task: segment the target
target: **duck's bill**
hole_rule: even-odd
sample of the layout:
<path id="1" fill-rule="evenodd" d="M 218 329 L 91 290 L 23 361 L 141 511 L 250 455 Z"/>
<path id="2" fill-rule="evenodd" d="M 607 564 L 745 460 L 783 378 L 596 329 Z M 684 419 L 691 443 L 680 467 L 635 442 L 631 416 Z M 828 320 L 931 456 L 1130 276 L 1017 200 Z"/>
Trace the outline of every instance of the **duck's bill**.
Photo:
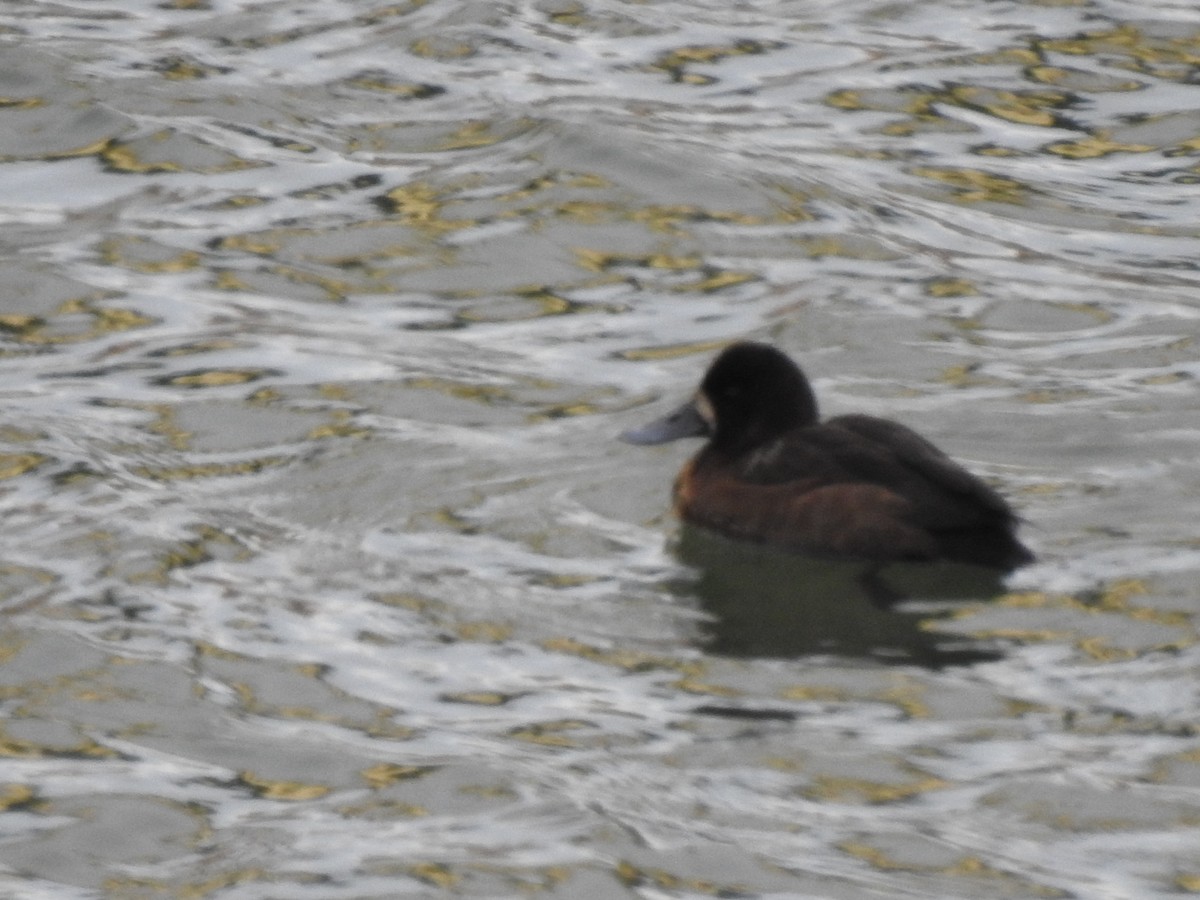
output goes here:
<path id="1" fill-rule="evenodd" d="M 665 416 L 646 425 L 623 432 L 619 435 L 620 439 L 628 443 L 640 445 L 650 445 L 663 443 L 686 437 L 702 437 L 710 434 L 709 424 L 700 413 L 693 401 L 689 401 L 679 408 Z"/>

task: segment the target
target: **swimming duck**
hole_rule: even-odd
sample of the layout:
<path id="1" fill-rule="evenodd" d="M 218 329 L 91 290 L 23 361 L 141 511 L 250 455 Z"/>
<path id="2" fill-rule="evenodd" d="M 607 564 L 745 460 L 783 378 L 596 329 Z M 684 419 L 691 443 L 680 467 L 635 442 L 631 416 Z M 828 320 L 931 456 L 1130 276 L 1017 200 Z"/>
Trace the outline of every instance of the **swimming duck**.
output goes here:
<path id="1" fill-rule="evenodd" d="M 816 398 L 803 372 L 787 355 L 770 345 L 745 341 L 728 346 L 712 363 L 693 398 L 668 416 L 620 435 L 627 443 L 656 444 L 686 437 L 708 437 L 708 442 L 682 469 L 674 484 L 674 506 L 684 521 L 736 539 L 752 541 L 812 555 L 865 560 L 877 565 L 896 561 L 957 561 L 1008 571 L 1033 561 L 1034 556 L 1016 537 L 1018 518 L 1002 496 L 911 429 L 889 420 L 861 414 L 843 415 L 820 422 Z"/>

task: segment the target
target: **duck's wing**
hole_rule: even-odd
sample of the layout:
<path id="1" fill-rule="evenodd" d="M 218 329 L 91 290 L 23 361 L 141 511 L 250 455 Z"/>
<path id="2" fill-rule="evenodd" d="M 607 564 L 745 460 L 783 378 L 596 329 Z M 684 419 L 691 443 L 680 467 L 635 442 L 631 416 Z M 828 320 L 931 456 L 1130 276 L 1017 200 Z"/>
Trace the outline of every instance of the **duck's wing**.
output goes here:
<path id="1" fill-rule="evenodd" d="M 865 415 L 847 415 L 828 420 L 822 424 L 796 430 L 750 455 L 743 461 L 743 476 L 759 483 L 799 482 L 814 486 L 844 483 L 870 484 L 888 489 L 909 503 L 913 520 L 936 529 L 972 527 L 1013 522 L 1015 517 L 1003 497 L 916 432 L 896 422 Z"/>
<path id="2" fill-rule="evenodd" d="M 952 496 L 964 499 L 994 514 L 1012 518 L 1013 514 L 1007 501 L 996 491 L 919 434 L 900 423 L 865 415 L 846 415 L 831 421 L 835 426 L 865 439 L 877 447 L 880 456 L 889 457 L 929 486 L 938 488 Z"/>

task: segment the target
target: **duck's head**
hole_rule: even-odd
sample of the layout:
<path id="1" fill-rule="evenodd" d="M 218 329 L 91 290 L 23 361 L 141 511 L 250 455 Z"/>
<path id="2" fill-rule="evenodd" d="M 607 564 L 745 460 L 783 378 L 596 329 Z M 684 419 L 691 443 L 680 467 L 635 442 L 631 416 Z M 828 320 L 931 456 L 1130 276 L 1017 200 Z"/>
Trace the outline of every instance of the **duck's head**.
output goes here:
<path id="1" fill-rule="evenodd" d="M 815 423 L 819 420 L 816 401 L 806 377 L 790 358 L 769 344 L 743 342 L 729 346 L 712 363 L 693 398 L 672 413 L 643 427 L 623 432 L 621 439 L 633 444 L 656 444 L 686 437 L 710 437 L 712 447 L 718 452 L 734 454 L 756 447 L 793 428 Z"/>

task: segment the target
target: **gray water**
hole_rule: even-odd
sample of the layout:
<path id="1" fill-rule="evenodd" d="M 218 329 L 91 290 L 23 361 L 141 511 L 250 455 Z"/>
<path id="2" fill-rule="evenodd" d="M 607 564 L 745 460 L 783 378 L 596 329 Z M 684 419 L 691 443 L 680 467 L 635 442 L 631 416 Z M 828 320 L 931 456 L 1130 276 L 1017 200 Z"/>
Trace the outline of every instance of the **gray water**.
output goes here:
<path id="1" fill-rule="evenodd" d="M 23 898 L 703 897 L 1155 897 L 1200 892 L 1199 588 L 1200 14 L 1187 2 L 650 2 L 554 0 L 532 3 L 210 0 L 9 2 L 0 7 L 0 604 L 0 893 Z M 991 602 L 920 587 L 911 606 L 885 618 L 846 597 L 838 574 L 737 555 L 698 573 L 677 547 L 668 489 L 690 447 L 633 448 L 612 438 L 686 397 L 718 346 L 742 337 L 773 341 L 803 362 L 827 411 L 884 414 L 917 428 L 1012 497 L 1039 558 Z"/>

